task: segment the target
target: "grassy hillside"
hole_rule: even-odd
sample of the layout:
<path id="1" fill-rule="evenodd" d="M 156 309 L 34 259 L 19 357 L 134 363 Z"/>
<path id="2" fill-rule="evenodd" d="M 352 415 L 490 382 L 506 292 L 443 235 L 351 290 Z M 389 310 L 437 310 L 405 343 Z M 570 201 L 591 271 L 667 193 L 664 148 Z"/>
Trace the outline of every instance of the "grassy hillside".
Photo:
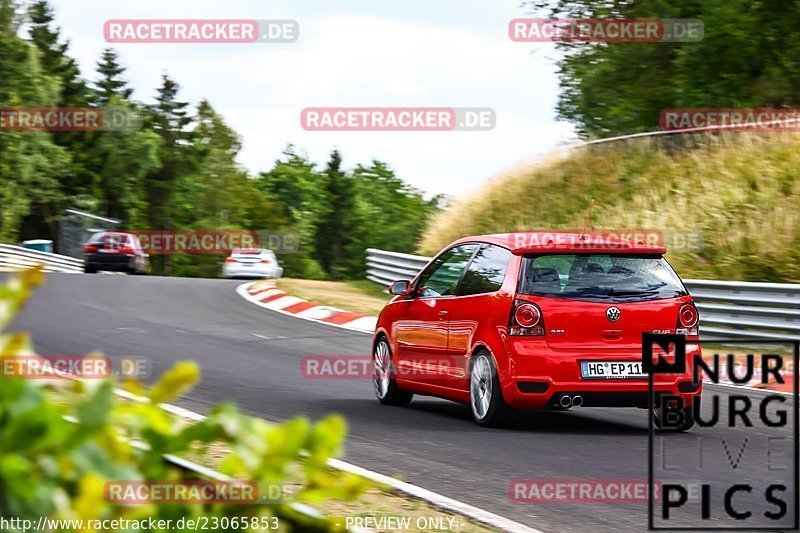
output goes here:
<path id="1" fill-rule="evenodd" d="M 668 259 L 683 277 L 800 283 L 800 134 L 730 133 L 724 136 L 695 136 L 690 138 L 639 139 L 560 151 L 530 167 L 517 169 L 495 178 L 436 217 L 423 235 L 419 252 L 431 255 L 449 242 L 464 235 L 532 229 L 581 228 L 592 197 L 597 201 L 592 216 L 593 229 L 643 228 L 702 233 L 702 245 L 698 250 L 674 249 L 668 253 Z"/>

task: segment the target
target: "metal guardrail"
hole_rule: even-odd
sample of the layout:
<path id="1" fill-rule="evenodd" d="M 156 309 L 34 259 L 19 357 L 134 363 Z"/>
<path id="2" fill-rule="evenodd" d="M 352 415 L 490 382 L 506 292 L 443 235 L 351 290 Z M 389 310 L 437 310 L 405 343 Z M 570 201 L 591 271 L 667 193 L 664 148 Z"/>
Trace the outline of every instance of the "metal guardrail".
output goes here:
<path id="1" fill-rule="evenodd" d="M 369 248 L 366 250 L 367 256 L 367 279 L 384 286 L 389 286 L 394 280 L 403 279 L 412 279 L 430 261 L 430 257 L 420 256 Z"/>
<path id="2" fill-rule="evenodd" d="M 13 245 L 0 244 L 0 270 L 14 270 L 30 268 L 39 265 L 43 265 L 44 272 L 83 272 L 83 261 L 79 259 L 52 253 L 43 252 Z"/>
<path id="3" fill-rule="evenodd" d="M 688 279 L 684 282 L 695 301 L 700 314 L 700 327 L 704 338 L 776 338 L 800 340 L 800 284 L 738 282 Z"/>
<path id="4" fill-rule="evenodd" d="M 700 329 L 703 339 L 784 339 L 800 340 L 800 284 L 766 283 L 684 279 L 684 283 L 694 299 L 700 313 Z M 367 279 L 386 287 L 398 279 L 412 279 L 432 258 L 369 248 L 367 252 Z"/>

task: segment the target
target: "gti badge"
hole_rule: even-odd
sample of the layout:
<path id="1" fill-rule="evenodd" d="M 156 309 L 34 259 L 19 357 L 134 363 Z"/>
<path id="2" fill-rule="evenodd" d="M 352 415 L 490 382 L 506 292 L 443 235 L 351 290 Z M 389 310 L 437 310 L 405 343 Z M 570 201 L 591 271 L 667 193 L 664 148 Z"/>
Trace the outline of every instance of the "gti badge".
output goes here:
<path id="1" fill-rule="evenodd" d="M 607 319 L 611 322 L 615 322 L 619 320 L 621 314 L 620 310 L 616 307 L 610 307 L 606 312 Z"/>

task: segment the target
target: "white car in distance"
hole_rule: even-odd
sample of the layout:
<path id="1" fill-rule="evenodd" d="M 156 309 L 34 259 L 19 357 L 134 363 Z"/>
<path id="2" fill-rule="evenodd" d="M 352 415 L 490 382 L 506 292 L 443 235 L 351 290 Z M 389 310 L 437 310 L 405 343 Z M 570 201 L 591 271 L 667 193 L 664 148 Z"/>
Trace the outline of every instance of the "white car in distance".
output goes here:
<path id="1" fill-rule="evenodd" d="M 243 248 L 232 250 L 231 254 L 226 258 L 223 264 L 223 278 L 257 278 L 276 279 L 281 277 L 284 269 L 279 265 L 275 254 L 272 250 L 257 248 Z"/>

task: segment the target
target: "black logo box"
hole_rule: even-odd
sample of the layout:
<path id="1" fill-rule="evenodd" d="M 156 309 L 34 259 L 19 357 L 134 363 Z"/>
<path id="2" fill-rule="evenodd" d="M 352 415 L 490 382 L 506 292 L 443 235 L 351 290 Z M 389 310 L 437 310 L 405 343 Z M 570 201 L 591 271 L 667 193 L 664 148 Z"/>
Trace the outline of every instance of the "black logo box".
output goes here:
<path id="1" fill-rule="evenodd" d="M 656 531 L 793 531 L 800 529 L 800 498 L 797 493 L 800 486 L 800 340 L 776 338 L 769 339 L 733 339 L 691 340 L 692 344 L 705 345 L 743 346 L 749 349 L 759 345 L 774 346 L 793 346 L 793 415 L 794 459 L 793 463 L 794 481 L 793 494 L 794 524 L 790 527 L 760 526 L 736 527 L 682 527 L 678 526 L 662 527 L 655 527 L 654 504 L 654 471 L 653 467 L 654 453 L 654 417 L 651 412 L 648 417 L 648 529 Z M 686 369 L 685 347 L 687 342 L 684 335 L 643 333 L 643 351 L 642 355 L 643 371 L 648 373 L 648 396 L 649 405 L 655 405 L 655 396 L 653 375 L 657 373 L 683 373 Z M 670 343 L 676 346 L 675 363 L 671 363 L 660 358 L 657 364 L 653 365 L 653 346 L 658 345 L 667 354 Z"/>

